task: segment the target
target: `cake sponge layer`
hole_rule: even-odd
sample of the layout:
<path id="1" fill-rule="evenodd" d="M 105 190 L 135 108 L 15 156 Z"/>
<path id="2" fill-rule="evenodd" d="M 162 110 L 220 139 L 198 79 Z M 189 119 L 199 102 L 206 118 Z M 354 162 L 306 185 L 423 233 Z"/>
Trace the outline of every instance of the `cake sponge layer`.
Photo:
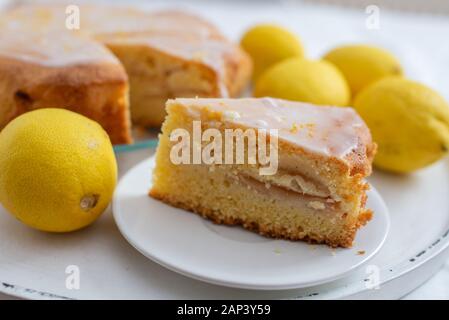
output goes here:
<path id="1" fill-rule="evenodd" d="M 174 206 L 193 211 L 218 223 L 237 224 L 266 236 L 295 240 L 305 240 L 318 243 L 325 243 L 333 247 L 350 247 L 358 229 L 372 217 L 371 211 L 365 209 L 367 184 L 363 179 L 371 170 L 371 161 L 375 148 L 370 139 L 369 132 L 352 111 L 331 109 L 331 115 L 327 115 L 326 109 L 316 111 L 310 104 L 301 110 L 302 104 L 285 103 L 281 101 L 271 101 L 269 106 L 261 99 L 242 99 L 238 102 L 231 99 L 178 99 L 167 102 L 168 116 L 163 126 L 156 157 L 156 167 L 153 173 L 153 185 L 150 195 Z M 261 117 L 271 112 L 273 102 L 273 108 L 299 108 L 291 114 L 300 114 L 300 118 L 289 117 L 289 121 L 298 121 L 309 115 L 309 121 L 316 119 L 305 112 L 313 112 L 321 122 L 321 117 L 332 117 L 327 122 L 332 123 L 341 117 L 347 119 L 348 114 L 353 117 L 355 123 L 349 123 L 342 136 L 353 142 L 353 148 L 343 148 L 331 140 L 332 145 L 340 151 L 329 150 L 323 141 L 319 150 L 305 137 L 298 138 L 289 131 L 291 123 L 281 122 L 278 129 L 286 128 L 288 140 L 280 131 L 278 150 L 278 171 L 268 176 L 259 174 L 260 164 L 205 164 L 175 164 L 170 156 L 176 142 L 170 138 L 173 131 L 182 129 L 194 136 L 196 122 L 201 121 L 201 130 L 214 128 L 223 134 L 223 130 L 256 128 L 257 119 L 250 118 L 251 107 L 259 107 L 257 115 Z M 317 127 L 321 130 L 327 130 L 326 134 L 339 137 L 339 126 Z M 360 155 L 358 162 L 353 164 L 350 155 L 356 152 Z M 202 142 L 202 149 L 208 143 L 207 139 Z M 236 144 L 231 152 L 236 153 Z M 361 129 L 363 136 L 357 137 Z M 352 170 L 356 166 L 363 170 Z M 189 147 L 193 153 L 193 143 Z M 266 137 L 267 141 L 275 137 Z M 263 120 L 265 126 L 269 123 Z"/>
<path id="2" fill-rule="evenodd" d="M 225 169 L 216 169 L 212 172 L 205 166 L 197 166 L 189 166 L 173 172 L 169 167 L 163 168 L 159 167 L 158 175 L 164 175 L 164 181 L 158 180 L 149 194 L 153 197 L 159 199 L 174 206 L 193 211 L 219 224 L 238 225 L 266 236 L 294 240 L 305 240 L 315 243 L 325 243 L 333 247 L 350 247 L 352 243 L 358 228 L 366 223 L 371 217 L 371 211 L 363 210 L 356 216 L 351 216 L 342 211 L 338 212 L 320 211 L 308 207 L 309 201 L 291 193 L 273 192 L 272 186 L 264 192 L 265 185 L 258 186 L 253 183 L 247 183 L 238 177 L 232 177 L 232 173 Z M 179 192 L 172 190 L 175 185 Z"/>

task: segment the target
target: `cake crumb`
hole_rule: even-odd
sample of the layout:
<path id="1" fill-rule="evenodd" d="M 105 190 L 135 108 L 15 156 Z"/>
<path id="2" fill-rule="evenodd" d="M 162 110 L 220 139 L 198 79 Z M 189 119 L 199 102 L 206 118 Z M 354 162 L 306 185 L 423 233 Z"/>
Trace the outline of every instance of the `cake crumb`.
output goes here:
<path id="1" fill-rule="evenodd" d="M 279 255 L 283 252 L 279 249 L 278 248 L 274 249 L 274 254 L 275 252 L 278 256 Z"/>
<path id="2" fill-rule="evenodd" d="M 331 251 L 331 255 L 334 257 L 336 257 L 336 254 L 335 249 L 332 249 Z"/>
<path id="3" fill-rule="evenodd" d="M 367 252 L 364 250 L 359 250 L 358 252 L 357 250 L 357 255 L 363 255 Z"/>
<path id="4" fill-rule="evenodd" d="M 316 124 L 311 122 L 309 123 L 305 123 L 304 126 L 310 129 L 314 129 L 316 125 Z"/>
<path id="5" fill-rule="evenodd" d="M 311 201 L 306 205 L 309 207 L 316 210 L 323 210 L 325 209 L 325 205 L 321 202 L 317 201 Z"/>
<path id="6" fill-rule="evenodd" d="M 299 129 L 297 125 L 297 124 L 294 123 L 290 129 L 289 131 L 292 133 L 297 133 Z"/>
<path id="7" fill-rule="evenodd" d="M 271 187 L 271 184 L 268 182 L 265 183 L 265 188 L 268 189 L 272 188 Z"/>
<path id="8" fill-rule="evenodd" d="M 301 126 L 302 128 L 306 128 L 308 137 L 311 138 L 313 138 L 315 131 L 315 124 L 313 123 L 306 123 Z"/>

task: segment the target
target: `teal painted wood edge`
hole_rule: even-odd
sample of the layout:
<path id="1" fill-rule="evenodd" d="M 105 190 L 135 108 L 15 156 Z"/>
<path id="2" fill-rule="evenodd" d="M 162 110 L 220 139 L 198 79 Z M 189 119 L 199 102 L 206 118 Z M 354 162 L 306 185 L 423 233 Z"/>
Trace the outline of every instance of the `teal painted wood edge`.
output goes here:
<path id="1" fill-rule="evenodd" d="M 157 147 L 158 143 L 158 139 L 150 139 L 141 141 L 132 144 L 126 145 L 127 144 L 119 145 L 115 145 L 113 148 L 116 153 L 132 152 L 138 150 L 148 148 L 153 148 Z"/>

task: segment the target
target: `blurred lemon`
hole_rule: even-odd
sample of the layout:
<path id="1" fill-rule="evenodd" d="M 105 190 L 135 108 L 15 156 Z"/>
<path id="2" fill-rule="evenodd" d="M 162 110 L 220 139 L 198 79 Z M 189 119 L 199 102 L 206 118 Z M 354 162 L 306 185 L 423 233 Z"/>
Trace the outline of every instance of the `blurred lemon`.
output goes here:
<path id="1" fill-rule="evenodd" d="M 342 72 L 346 79 L 350 88 L 353 97 L 361 90 L 375 81 L 387 76 L 397 76 L 402 75 L 402 67 L 396 58 L 388 52 L 380 48 L 364 45 L 349 45 L 339 47 L 332 50 L 324 56 L 324 59 L 334 64 Z"/>
<path id="2" fill-rule="evenodd" d="M 8 124 L 0 133 L 0 201 L 7 210 L 21 221 L 29 226 L 43 231 L 66 232 L 82 228 L 94 222 L 110 203 L 116 183 L 117 171 L 115 156 L 108 136 L 99 124 L 81 115 L 62 109 L 40 109 L 22 115 Z"/>
<path id="3" fill-rule="evenodd" d="M 259 97 L 268 96 L 290 100 L 307 102 L 316 104 L 325 105 L 345 106 L 349 103 L 350 95 L 348 86 L 344 78 L 337 68 L 331 64 L 325 61 L 313 61 L 300 58 L 291 58 L 274 65 L 261 75 L 256 83 L 254 91 L 254 96 Z"/>
<path id="4" fill-rule="evenodd" d="M 449 148 L 449 106 L 439 94 L 424 85 L 398 77 L 390 77 L 378 81 L 361 92 L 356 98 L 354 107 L 365 121 L 372 132 L 373 138 L 378 145 L 378 151 L 373 163 L 379 168 L 395 172 L 404 173 L 410 172 L 426 166 L 438 160 L 446 154 Z"/>
<path id="5" fill-rule="evenodd" d="M 296 56 L 303 57 L 303 49 L 298 37 L 297 37 L 289 31 L 277 25 L 262 24 L 254 27 L 247 31 L 242 38 L 241 43 L 243 48 L 252 58 L 254 65 L 254 71 L 253 75 L 254 79 L 257 79 L 261 73 L 274 64 L 285 59 Z"/>

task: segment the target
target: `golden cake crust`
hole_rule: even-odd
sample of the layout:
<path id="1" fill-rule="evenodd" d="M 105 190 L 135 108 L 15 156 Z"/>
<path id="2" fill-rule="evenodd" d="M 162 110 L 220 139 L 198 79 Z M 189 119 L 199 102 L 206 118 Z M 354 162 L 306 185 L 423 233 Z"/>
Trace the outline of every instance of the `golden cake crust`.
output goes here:
<path id="1" fill-rule="evenodd" d="M 350 225 L 346 226 L 345 230 L 338 239 L 332 239 L 315 235 L 303 235 L 296 230 L 288 231 L 282 228 L 277 228 L 272 224 L 260 224 L 250 220 L 226 216 L 220 212 L 197 204 L 177 200 L 176 196 L 161 194 L 154 188 L 149 191 L 149 196 L 162 201 L 176 207 L 190 211 L 210 220 L 216 224 L 233 225 L 239 225 L 246 229 L 257 233 L 263 236 L 269 237 L 277 239 L 282 239 L 295 241 L 300 240 L 313 244 L 325 244 L 335 248 L 340 247 L 349 248 L 352 246 L 357 230 L 371 220 L 373 215 L 372 210 L 364 210 L 360 213 L 356 222 Z"/>
<path id="2" fill-rule="evenodd" d="M 101 124 L 114 144 L 126 144 L 132 141 L 130 133 L 130 123 L 127 97 L 128 93 L 127 76 L 121 65 L 110 63 L 91 63 L 83 65 L 69 65 L 57 68 L 0 56 L 0 85 L 3 104 L 0 116 L 0 129 L 16 117 L 26 112 L 40 108 L 65 108 L 87 116 Z"/>
<path id="3" fill-rule="evenodd" d="M 80 6 L 81 21 L 79 30 L 68 30 L 66 26 L 65 5 L 24 5 L 11 10 L 0 18 L 0 56 L 23 61 L 23 68 L 28 68 L 30 63 L 60 70 L 56 72 L 43 70 L 52 74 L 51 78 L 57 77 L 66 82 L 70 81 L 72 87 L 76 86 L 76 81 L 98 83 L 103 80 L 103 88 L 111 83 L 116 84 L 124 79 L 127 86 L 125 70 L 113 65 L 120 63 L 106 47 L 112 50 L 121 59 L 138 59 L 143 69 L 135 70 L 132 63 L 122 62 L 128 73 L 131 95 L 136 92 L 131 98 L 131 112 L 135 107 L 137 116 L 132 118 L 139 125 L 160 126 L 165 116 L 165 100 L 177 96 L 225 97 L 238 95 L 246 85 L 250 77 L 252 67 L 250 58 L 242 49 L 230 42 L 209 22 L 192 14 L 171 10 L 151 12 L 125 7 L 86 5 Z M 202 90 L 200 85 L 187 92 L 179 88 L 170 88 L 168 83 L 162 83 L 167 87 L 158 95 L 153 95 L 148 88 L 154 88 L 152 72 L 160 72 L 161 83 L 167 79 L 166 74 L 185 69 L 181 83 L 209 82 L 207 90 Z M 176 66 L 151 66 L 151 60 L 156 54 L 176 62 Z M 92 66 L 93 71 L 78 71 L 76 65 Z M 73 72 L 74 76 L 64 76 L 63 72 Z M 116 123 L 107 126 L 121 130 Z M 192 79 L 186 79 L 187 72 L 192 72 Z M 129 142 L 129 138 L 120 139 L 120 143 Z M 36 79 L 44 80 L 44 77 L 35 76 Z M 140 52 L 138 56 L 132 55 L 136 52 Z M 45 85 L 51 85 L 48 80 Z"/>

